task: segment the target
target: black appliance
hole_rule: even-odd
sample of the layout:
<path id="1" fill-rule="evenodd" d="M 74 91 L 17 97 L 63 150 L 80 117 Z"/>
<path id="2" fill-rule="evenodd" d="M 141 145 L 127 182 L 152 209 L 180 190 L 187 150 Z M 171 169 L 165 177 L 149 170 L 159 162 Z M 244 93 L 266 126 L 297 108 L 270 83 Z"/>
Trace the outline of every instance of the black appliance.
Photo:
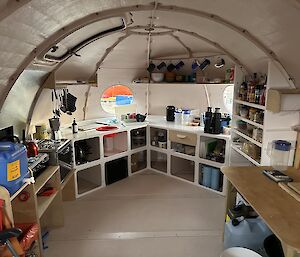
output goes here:
<path id="1" fill-rule="evenodd" d="M 220 108 L 215 108 L 215 112 L 213 114 L 212 111 L 212 107 L 208 107 L 208 109 L 206 113 L 205 112 L 204 127 L 204 132 L 207 133 L 214 134 L 218 134 L 222 133 L 221 117 Z"/>
<path id="2" fill-rule="evenodd" d="M 59 165 L 60 169 L 61 181 L 65 178 L 68 173 L 72 170 L 73 164 L 73 148 L 70 140 L 66 139 L 56 140 L 48 139 L 44 139 L 46 140 L 40 140 L 37 142 L 39 149 L 39 153 L 45 153 L 49 154 L 49 165 Z"/>
<path id="3" fill-rule="evenodd" d="M 166 109 L 166 120 L 169 121 L 174 121 L 175 119 L 175 108 L 176 110 L 175 106 L 167 106 Z"/>
<path id="4" fill-rule="evenodd" d="M 0 130 L 0 141 L 7 140 L 13 142 L 14 142 L 14 133 L 13 126 L 9 126 L 11 127 L 4 128 Z"/>
<path id="5" fill-rule="evenodd" d="M 109 185 L 125 178 L 128 177 L 128 161 L 127 157 L 123 157 L 125 158 L 116 159 L 106 163 L 105 166 L 105 177 L 106 185 Z"/>
<path id="6" fill-rule="evenodd" d="M 131 131 L 131 149 L 133 149 L 147 145 L 146 144 L 146 128 L 138 128 L 140 129 L 135 129 Z"/>

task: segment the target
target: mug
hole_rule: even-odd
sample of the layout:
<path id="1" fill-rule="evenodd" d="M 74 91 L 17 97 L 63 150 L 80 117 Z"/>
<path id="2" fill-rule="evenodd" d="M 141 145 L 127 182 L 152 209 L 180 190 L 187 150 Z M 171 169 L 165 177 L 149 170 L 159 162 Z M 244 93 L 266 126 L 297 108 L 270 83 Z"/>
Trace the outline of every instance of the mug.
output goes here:
<path id="1" fill-rule="evenodd" d="M 147 72 L 151 72 L 150 73 L 154 71 L 155 67 L 156 67 L 155 64 L 151 63 L 150 63 L 147 69 L 149 71 Z"/>
<path id="2" fill-rule="evenodd" d="M 165 66 L 166 68 L 166 63 L 165 62 L 161 62 L 157 67 L 158 70 L 160 70 L 164 68 Z"/>

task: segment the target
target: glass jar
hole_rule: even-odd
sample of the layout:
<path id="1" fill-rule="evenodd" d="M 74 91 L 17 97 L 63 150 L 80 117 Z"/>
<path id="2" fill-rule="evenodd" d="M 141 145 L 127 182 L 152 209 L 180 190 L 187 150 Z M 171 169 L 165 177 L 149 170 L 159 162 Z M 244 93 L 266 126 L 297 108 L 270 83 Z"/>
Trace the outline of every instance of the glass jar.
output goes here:
<path id="1" fill-rule="evenodd" d="M 249 110 L 249 120 L 254 121 L 254 118 L 257 111 L 256 109 L 251 107 Z"/>

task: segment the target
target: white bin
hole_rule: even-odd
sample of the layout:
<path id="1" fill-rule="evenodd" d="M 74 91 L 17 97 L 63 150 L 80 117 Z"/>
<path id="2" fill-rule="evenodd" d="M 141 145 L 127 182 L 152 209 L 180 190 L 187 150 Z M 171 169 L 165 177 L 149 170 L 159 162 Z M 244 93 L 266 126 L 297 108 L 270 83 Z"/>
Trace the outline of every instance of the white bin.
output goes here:
<path id="1" fill-rule="evenodd" d="M 238 247 L 234 247 L 226 250 L 222 253 L 220 257 L 262 257 L 262 256 L 251 250 L 244 248 Z"/>

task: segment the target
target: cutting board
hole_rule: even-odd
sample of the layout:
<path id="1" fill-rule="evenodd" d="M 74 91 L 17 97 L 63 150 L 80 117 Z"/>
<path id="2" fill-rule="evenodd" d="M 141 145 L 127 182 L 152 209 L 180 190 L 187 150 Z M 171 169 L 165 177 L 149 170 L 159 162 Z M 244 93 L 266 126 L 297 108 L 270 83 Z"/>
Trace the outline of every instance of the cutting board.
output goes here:
<path id="1" fill-rule="evenodd" d="M 288 186 L 298 193 L 299 195 L 300 193 L 300 182 L 290 182 L 289 181 Z"/>

